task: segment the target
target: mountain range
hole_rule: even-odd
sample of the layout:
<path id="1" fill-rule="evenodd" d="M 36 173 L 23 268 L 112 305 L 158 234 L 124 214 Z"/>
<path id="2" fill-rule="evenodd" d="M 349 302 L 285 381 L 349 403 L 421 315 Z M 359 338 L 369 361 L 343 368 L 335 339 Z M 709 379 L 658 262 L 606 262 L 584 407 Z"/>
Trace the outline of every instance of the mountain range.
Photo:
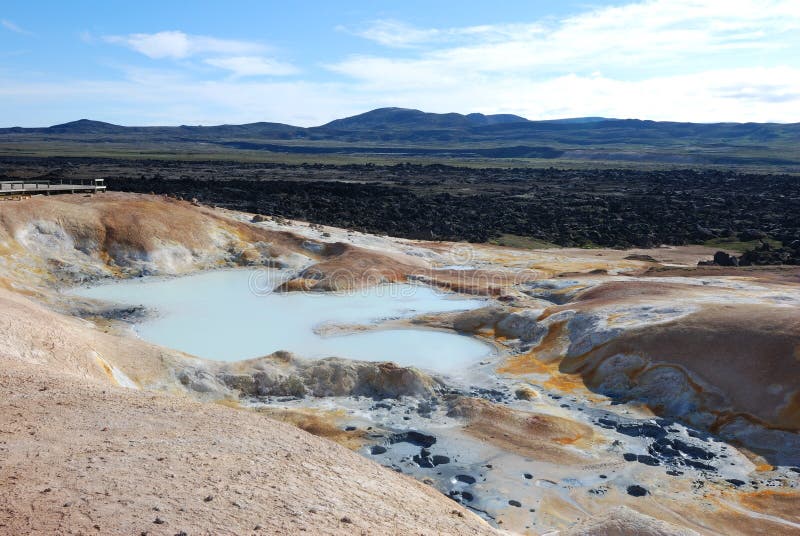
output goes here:
<path id="1" fill-rule="evenodd" d="M 270 122 L 212 126 L 123 126 L 85 119 L 43 128 L 0 128 L 0 149 L 19 143 L 51 144 L 58 143 L 110 143 L 122 145 L 158 144 L 168 148 L 178 144 L 189 147 L 203 145 L 230 151 L 262 151 L 276 153 L 382 155 L 476 158 L 518 158 L 660 162 L 676 164 L 740 164 L 790 166 L 800 165 L 800 123 L 690 123 L 592 117 L 536 121 L 509 114 L 492 115 L 447 113 L 439 114 L 400 108 L 381 108 L 314 127 L 302 127 Z"/>

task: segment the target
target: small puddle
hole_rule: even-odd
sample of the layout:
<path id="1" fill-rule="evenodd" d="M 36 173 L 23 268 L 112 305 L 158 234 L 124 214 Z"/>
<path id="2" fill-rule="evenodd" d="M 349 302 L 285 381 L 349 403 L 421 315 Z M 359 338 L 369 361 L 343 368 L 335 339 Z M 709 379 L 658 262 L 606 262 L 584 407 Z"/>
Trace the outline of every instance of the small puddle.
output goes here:
<path id="1" fill-rule="evenodd" d="M 377 324 L 382 320 L 411 317 L 421 314 L 473 309 L 485 305 L 483 299 L 470 299 L 434 290 L 425 286 L 405 284 L 384 285 L 345 293 L 266 293 L 257 291 L 272 288 L 288 274 L 278 270 L 261 270 L 256 273 L 250 270 L 222 270 L 175 278 L 146 278 L 122 281 L 70 291 L 75 295 L 131 306 L 140 305 L 158 312 L 157 316 L 134 324 L 135 330 L 143 339 L 205 358 L 226 361 L 233 361 L 258 357 L 279 350 L 286 350 L 311 359 L 333 356 L 362 360 L 385 361 L 442 372 L 454 372 L 491 354 L 493 350 L 490 346 L 468 336 L 425 329 L 385 329 L 331 336 L 315 333 L 315 328 L 330 323 L 349 325 Z"/>

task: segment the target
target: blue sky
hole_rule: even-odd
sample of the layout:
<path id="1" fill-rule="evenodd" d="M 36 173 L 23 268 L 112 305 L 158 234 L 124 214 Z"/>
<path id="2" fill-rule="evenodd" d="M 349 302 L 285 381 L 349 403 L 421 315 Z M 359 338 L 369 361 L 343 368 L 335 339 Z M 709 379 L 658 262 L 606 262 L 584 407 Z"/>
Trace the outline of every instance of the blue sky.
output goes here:
<path id="1" fill-rule="evenodd" d="M 601 115 L 661 120 L 800 122 L 800 3 L 796 0 L 661 0 L 601 2 L 469 1 L 334 2 L 208 1 L 179 2 L 49 1 L 7 1 L 0 5 L 0 126 L 45 126 L 84 117 L 128 125 L 212 124 L 276 121 L 308 126 L 383 106 L 401 106 L 436 112 L 516 113 L 534 119 Z"/>

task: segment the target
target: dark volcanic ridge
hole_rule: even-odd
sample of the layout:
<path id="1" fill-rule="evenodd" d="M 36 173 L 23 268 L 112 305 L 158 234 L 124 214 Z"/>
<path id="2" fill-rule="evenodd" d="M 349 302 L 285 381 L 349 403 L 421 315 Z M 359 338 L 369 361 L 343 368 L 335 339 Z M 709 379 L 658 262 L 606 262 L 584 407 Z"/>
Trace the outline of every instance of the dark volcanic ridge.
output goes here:
<path id="1" fill-rule="evenodd" d="M 447 113 L 438 114 L 400 108 L 383 108 L 309 128 L 270 122 L 260 122 L 238 125 L 194 126 L 123 126 L 85 119 L 43 128 L 0 128 L 0 143 L 24 143 L 48 144 L 63 142 L 133 144 L 173 144 L 205 149 L 257 151 L 275 153 L 426 157 L 557 159 L 669 163 L 674 164 L 775 166 L 795 168 L 800 162 L 796 149 L 800 136 L 800 124 L 758 123 L 688 123 L 594 117 L 536 121 L 509 114 L 492 115 Z"/>

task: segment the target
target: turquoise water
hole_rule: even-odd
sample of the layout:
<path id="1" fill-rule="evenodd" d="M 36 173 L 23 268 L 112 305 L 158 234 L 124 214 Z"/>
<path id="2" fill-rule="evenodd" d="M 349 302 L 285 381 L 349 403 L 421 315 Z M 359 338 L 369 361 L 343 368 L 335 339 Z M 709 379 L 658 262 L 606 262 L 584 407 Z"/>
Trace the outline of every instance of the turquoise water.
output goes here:
<path id="1" fill-rule="evenodd" d="M 76 295 L 128 305 L 141 305 L 157 311 L 156 317 L 135 324 L 135 329 L 143 339 L 205 358 L 228 361 L 257 357 L 284 349 L 311 358 L 335 356 L 362 360 L 393 361 L 399 364 L 449 373 L 489 355 L 493 349 L 476 339 L 452 333 L 420 329 L 383 329 L 344 335 L 323 336 L 314 330 L 329 324 L 369 324 L 384 319 L 414 316 L 418 314 L 472 309 L 486 304 L 482 299 L 468 299 L 438 292 L 424 286 L 410 285 L 387 285 L 346 293 L 268 293 L 284 275 L 276 270 L 223 270 L 176 278 L 144 278 L 73 290 Z"/>

